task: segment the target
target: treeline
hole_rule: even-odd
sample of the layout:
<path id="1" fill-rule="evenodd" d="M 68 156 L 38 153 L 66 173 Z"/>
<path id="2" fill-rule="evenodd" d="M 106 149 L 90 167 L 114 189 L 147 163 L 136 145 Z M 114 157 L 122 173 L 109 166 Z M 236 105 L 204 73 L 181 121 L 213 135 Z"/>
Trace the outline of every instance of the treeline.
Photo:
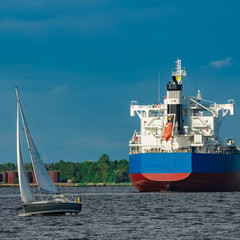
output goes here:
<path id="1" fill-rule="evenodd" d="M 60 182 L 66 182 L 71 179 L 75 183 L 113 183 L 130 182 L 129 173 L 129 164 L 126 159 L 111 161 L 107 154 L 103 154 L 99 159 L 98 162 L 90 161 L 80 162 L 74 163 L 76 162 L 66 162 L 62 160 L 56 163 L 46 164 L 46 168 L 50 171 L 60 171 Z M 9 171 L 17 171 L 17 166 L 12 163 L 6 163 L 0 165 L 0 172 Z M 32 164 L 28 162 L 25 166 L 26 171 L 32 171 Z"/>
<path id="2" fill-rule="evenodd" d="M 17 165 L 16 165 L 12 163 L 8 163 L 10 162 L 4 164 L 0 164 L 0 170 L 1 174 L 2 172 L 13 171 L 17 171 Z"/>

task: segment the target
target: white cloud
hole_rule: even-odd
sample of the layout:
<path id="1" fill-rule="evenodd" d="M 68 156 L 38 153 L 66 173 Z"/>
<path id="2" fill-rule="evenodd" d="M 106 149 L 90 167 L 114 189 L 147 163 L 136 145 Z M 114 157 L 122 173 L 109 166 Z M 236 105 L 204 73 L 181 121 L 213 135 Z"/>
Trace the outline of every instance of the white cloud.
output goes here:
<path id="1" fill-rule="evenodd" d="M 214 60 L 210 62 L 209 66 L 215 68 L 222 68 L 226 66 L 231 66 L 232 64 L 231 57 L 225 59 L 214 61 Z"/>

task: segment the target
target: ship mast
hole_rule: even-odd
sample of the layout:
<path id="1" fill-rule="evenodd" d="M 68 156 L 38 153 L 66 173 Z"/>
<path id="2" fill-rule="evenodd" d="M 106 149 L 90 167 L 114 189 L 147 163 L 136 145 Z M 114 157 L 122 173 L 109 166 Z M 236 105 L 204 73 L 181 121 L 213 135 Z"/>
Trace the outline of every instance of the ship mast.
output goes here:
<path id="1" fill-rule="evenodd" d="M 176 82 L 177 80 L 178 84 L 182 84 L 182 77 L 186 76 L 186 71 L 185 69 L 181 69 L 181 61 L 180 59 L 176 59 L 178 60 L 174 62 L 178 65 L 177 66 L 175 69 L 177 70 L 174 72 L 172 72 L 172 76 L 175 76 L 176 78 Z"/>

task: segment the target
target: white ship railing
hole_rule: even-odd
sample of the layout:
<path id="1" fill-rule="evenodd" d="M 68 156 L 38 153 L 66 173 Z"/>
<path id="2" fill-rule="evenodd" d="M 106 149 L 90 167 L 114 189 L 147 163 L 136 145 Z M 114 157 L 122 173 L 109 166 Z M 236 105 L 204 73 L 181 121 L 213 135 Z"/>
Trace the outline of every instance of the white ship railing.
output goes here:
<path id="1" fill-rule="evenodd" d="M 179 149 L 171 151 L 169 150 L 164 150 L 160 148 L 154 148 L 154 147 L 152 148 L 147 150 L 143 150 L 133 149 L 129 152 L 129 155 L 143 153 L 178 153 L 183 152 L 196 153 L 213 154 L 240 154 L 240 149 L 236 148 L 232 149 L 224 148 L 220 150 L 216 150 L 200 151 L 194 151 L 190 149 L 187 148 L 183 149 Z"/>

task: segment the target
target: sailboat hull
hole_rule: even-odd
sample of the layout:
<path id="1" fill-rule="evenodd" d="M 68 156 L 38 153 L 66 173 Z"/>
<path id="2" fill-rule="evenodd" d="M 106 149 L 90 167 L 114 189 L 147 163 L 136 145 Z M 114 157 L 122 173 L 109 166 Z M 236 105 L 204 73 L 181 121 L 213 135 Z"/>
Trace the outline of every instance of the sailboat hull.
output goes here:
<path id="1" fill-rule="evenodd" d="M 43 202 L 36 202 L 25 204 L 22 205 L 24 210 L 25 214 L 29 215 L 46 214 L 57 214 L 74 213 L 78 213 L 80 212 L 82 208 L 82 204 L 81 203 L 71 202 L 51 202 L 45 201 Z"/>

